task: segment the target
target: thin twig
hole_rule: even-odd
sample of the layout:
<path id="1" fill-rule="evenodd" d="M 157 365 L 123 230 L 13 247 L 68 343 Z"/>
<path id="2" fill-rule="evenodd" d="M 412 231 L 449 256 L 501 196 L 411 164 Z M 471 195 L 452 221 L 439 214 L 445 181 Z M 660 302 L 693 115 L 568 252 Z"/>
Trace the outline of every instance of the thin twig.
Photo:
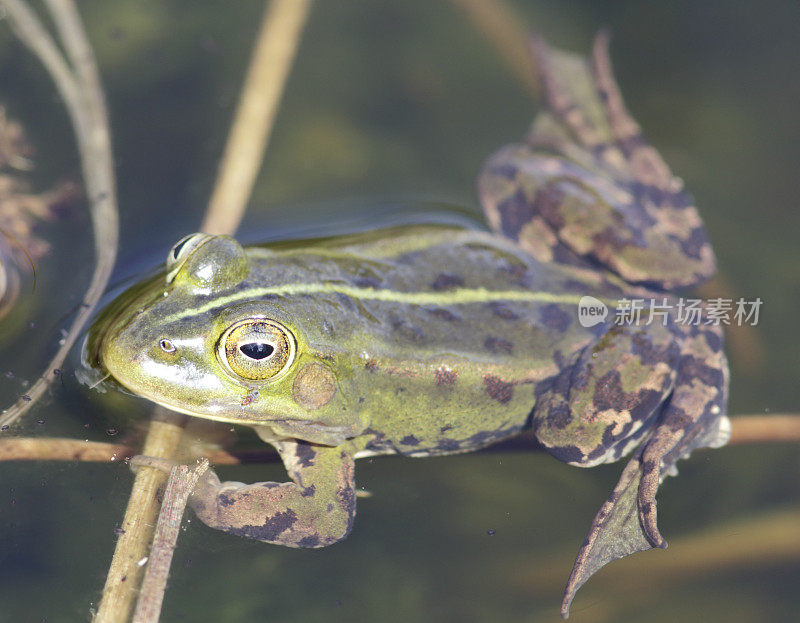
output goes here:
<path id="1" fill-rule="evenodd" d="M 304 24 L 310 8 L 310 0 L 272 0 L 265 15 L 238 106 L 218 174 L 216 185 L 201 230 L 207 233 L 233 235 L 241 220 L 259 170 Z"/>
<path id="2" fill-rule="evenodd" d="M 509 69 L 535 102 L 540 99 L 540 85 L 534 61 L 529 52 L 526 28 L 522 25 L 525 21 L 519 17 L 508 3 L 501 0 L 450 0 L 453 4 L 463 11 L 477 29 L 495 48 Z"/>
<path id="3" fill-rule="evenodd" d="M 158 469 L 142 467 L 137 472 L 120 529 L 115 551 L 109 569 L 95 621 L 103 623 L 122 623 L 127 622 L 137 593 L 143 569 L 139 562 L 146 557 L 158 513 L 157 492 L 168 476 Z M 178 446 L 183 430 L 183 418 L 158 406 L 151 420 L 142 453 L 147 456 L 170 459 Z"/>
<path id="4" fill-rule="evenodd" d="M 28 460 L 49 461 L 112 462 L 126 459 L 145 452 L 138 444 L 118 444 L 61 438 L 21 438 L 0 439 L 0 461 L 24 461 Z M 747 445 L 769 443 L 800 443 L 800 414 L 774 414 L 761 416 L 732 416 L 732 435 L 728 445 Z M 278 455 L 268 445 L 259 448 L 227 451 L 219 448 L 202 450 L 202 454 L 214 465 L 235 465 L 247 463 L 269 463 L 279 461 Z M 515 438 L 483 449 L 480 453 L 512 452 L 519 451 L 531 452 L 541 449 L 532 434 L 524 433 L 517 442 Z"/>
<path id="5" fill-rule="evenodd" d="M 310 0 L 271 0 L 265 13 L 254 56 L 243 90 L 242 98 L 202 229 L 209 234 L 233 234 L 238 226 L 252 189 L 252 180 L 259 169 L 267 139 L 299 37 L 308 12 Z M 163 471 L 142 466 L 137 472 L 123 525 L 124 532 L 118 541 L 95 622 L 104 623 L 124 623 L 128 618 L 134 593 L 141 577 L 139 563 L 152 535 L 152 525 L 158 508 L 157 489 L 164 479 Z M 150 424 L 143 454 L 169 460 L 174 456 L 182 429 L 182 422 L 174 418 L 168 423 L 166 413 Z M 276 59 L 265 58 L 265 51 L 272 50 L 281 56 Z M 127 527 L 129 518 L 137 533 L 129 538 Z M 282 27 L 270 27 L 272 18 L 280 20 Z M 264 75 L 274 71 L 277 79 L 265 79 Z M 268 120 L 261 119 L 258 115 L 268 115 Z M 238 173 L 240 169 L 248 172 L 243 176 Z"/>
<path id="6" fill-rule="evenodd" d="M 141 445 L 125 444 L 117 444 L 61 438 L 19 438 L 0 439 L 0 462 L 9 461 L 64 461 L 87 462 L 114 462 L 126 460 L 136 455 L 145 454 Z M 263 443 L 261 448 L 230 452 L 220 449 L 211 449 L 204 451 L 203 455 L 214 465 L 236 465 L 246 463 L 264 463 L 277 462 L 279 458 L 275 451 L 269 446 Z"/>
<path id="7" fill-rule="evenodd" d="M 771 414 L 767 415 L 755 415 L 735 416 L 731 418 L 732 430 L 729 445 L 740 445 L 762 443 L 800 442 L 800 414 Z"/>
<path id="8" fill-rule="evenodd" d="M 165 491 L 146 570 L 133 618 L 131 623 L 158 623 L 166 585 L 184 511 L 188 500 L 199 479 L 209 469 L 209 461 L 202 458 L 194 469 L 184 465 L 178 465 L 172 468 Z"/>
<path id="9" fill-rule="evenodd" d="M 20 39 L 41 61 L 51 76 L 68 110 L 77 142 L 93 227 L 96 261 L 93 276 L 78 312 L 57 352 L 44 372 L 19 400 L 0 416 L 0 426 L 8 426 L 15 421 L 39 399 L 56 377 L 54 371 L 61 367 L 68 352 L 77 339 L 83 326 L 90 318 L 110 278 L 116 255 L 118 239 L 118 215 L 112 152 L 106 107 L 95 60 L 73 0 L 48 0 L 47 5 L 73 67 L 65 61 L 53 39 L 48 33 L 37 16 L 23 0 L 0 0 L 12 27 Z"/>
<path id="10" fill-rule="evenodd" d="M 72 439 L 50 438 L 9 438 L 0 440 L 0 461 L 43 460 L 89 462 L 111 462 L 125 459 L 137 453 L 136 449 L 130 446 L 100 442 L 94 442 Z"/>

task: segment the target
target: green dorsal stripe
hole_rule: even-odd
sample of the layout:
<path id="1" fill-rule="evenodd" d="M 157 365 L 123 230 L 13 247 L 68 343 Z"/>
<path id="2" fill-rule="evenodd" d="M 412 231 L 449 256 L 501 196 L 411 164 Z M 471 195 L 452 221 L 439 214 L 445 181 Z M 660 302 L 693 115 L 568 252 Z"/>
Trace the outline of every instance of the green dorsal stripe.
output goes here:
<path id="1" fill-rule="evenodd" d="M 414 305 L 437 305 L 441 306 L 508 301 L 523 302 L 534 302 L 578 305 L 581 296 L 574 294 L 558 294 L 519 290 L 491 290 L 484 288 L 460 288 L 439 292 L 404 292 L 387 289 L 364 288 L 340 284 L 308 283 L 296 283 L 275 286 L 245 289 L 225 297 L 217 297 L 205 304 L 173 315 L 164 319 L 165 322 L 173 322 L 246 300 L 252 300 L 268 296 L 277 296 L 281 297 L 324 293 L 329 294 L 339 294 L 356 299 L 392 302 Z"/>

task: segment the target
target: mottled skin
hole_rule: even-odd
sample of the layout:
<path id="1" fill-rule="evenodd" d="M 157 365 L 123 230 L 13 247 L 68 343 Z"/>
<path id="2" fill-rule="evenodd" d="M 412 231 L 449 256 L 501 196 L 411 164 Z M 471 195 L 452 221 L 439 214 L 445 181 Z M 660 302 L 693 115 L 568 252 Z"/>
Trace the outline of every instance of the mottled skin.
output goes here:
<path id="1" fill-rule="evenodd" d="M 489 159 L 479 179 L 479 194 L 494 233 L 441 225 L 414 225 L 323 239 L 286 242 L 244 249 L 230 238 L 197 235 L 176 245 L 167 261 L 167 272 L 123 294 L 95 325 L 89 346 L 94 359 L 130 390 L 171 408 L 205 418 L 250 425 L 281 454 L 291 483 L 221 483 L 211 471 L 190 501 L 199 518 L 212 527 L 264 541 L 298 547 L 320 547 L 340 540 L 350 531 L 355 511 L 354 459 L 375 454 L 434 455 L 476 450 L 532 426 L 538 439 L 556 458 L 583 467 L 616 460 L 638 446 L 632 463 L 641 476 L 636 503 L 643 532 L 654 547 L 665 544 L 656 526 L 655 493 L 663 474 L 694 448 L 725 443 L 729 423 L 724 415 L 727 369 L 719 327 L 679 325 L 671 311 L 664 326 L 660 317 L 631 326 L 614 325 L 614 305 L 620 297 L 668 300 L 667 290 L 696 284 L 714 273 L 714 259 L 695 208 L 655 150 L 646 144 L 624 107 L 611 75 L 603 37 L 598 39 L 591 64 L 534 43 L 549 110 L 538 117 L 524 144 L 508 146 Z M 245 346 L 271 354 L 243 362 L 257 368 L 282 355 L 263 379 L 242 378 L 228 359 L 245 342 L 224 345 L 233 327 L 254 321 L 261 342 Z M 606 302 L 612 308 L 606 321 L 587 329 L 578 322 L 577 303 L 586 294 Z M 601 509 L 578 560 L 588 551 L 608 512 Z"/>

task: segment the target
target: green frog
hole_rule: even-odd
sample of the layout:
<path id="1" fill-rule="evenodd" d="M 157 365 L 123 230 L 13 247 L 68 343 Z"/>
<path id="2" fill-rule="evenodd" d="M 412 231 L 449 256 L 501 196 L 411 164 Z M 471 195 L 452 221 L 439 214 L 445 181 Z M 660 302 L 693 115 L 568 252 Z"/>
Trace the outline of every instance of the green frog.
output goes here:
<path id="1" fill-rule="evenodd" d="M 210 470 L 189 501 L 197 516 L 210 527 L 258 540 L 293 547 L 326 547 L 350 533 L 356 510 L 355 460 L 388 453 L 419 457 L 474 451 L 531 428 L 545 450 L 566 463 L 587 467 L 616 460 L 634 450 L 635 482 L 635 516 L 650 547 L 665 546 L 656 524 L 655 495 L 661 478 L 695 447 L 723 445 L 730 427 L 724 412 L 728 372 L 719 326 L 685 325 L 669 307 L 670 291 L 700 283 L 714 272 L 714 258 L 699 217 L 685 191 L 627 113 L 611 74 L 605 38 L 599 37 L 590 63 L 534 43 L 547 104 L 523 143 L 507 146 L 489 159 L 478 180 L 479 194 L 492 232 L 445 224 L 414 224 L 311 240 L 287 241 L 245 248 L 229 237 L 193 233 L 170 249 L 164 272 L 125 293 L 107 309 L 92 331 L 88 349 L 95 362 L 127 389 L 171 409 L 197 417 L 250 426 L 281 454 L 289 482 L 224 483 Z M 618 323 L 620 300 L 644 300 L 641 322 Z M 585 559 L 608 517 L 601 509 L 581 553 Z M 588 319 L 578 313 L 587 300 L 597 314 Z M 622 491 L 619 487 L 607 504 L 617 503 Z"/>

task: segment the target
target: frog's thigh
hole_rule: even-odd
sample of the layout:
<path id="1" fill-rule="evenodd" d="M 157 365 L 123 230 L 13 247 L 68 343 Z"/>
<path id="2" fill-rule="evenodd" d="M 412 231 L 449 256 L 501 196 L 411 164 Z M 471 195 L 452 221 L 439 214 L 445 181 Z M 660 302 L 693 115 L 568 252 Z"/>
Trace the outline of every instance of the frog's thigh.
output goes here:
<path id="1" fill-rule="evenodd" d="M 616 460 L 631 450 L 650 429 L 674 383 L 678 349 L 669 329 L 658 325 L 643 327 L 613 325 L 597 342 L 577 354 L 571 365 L 566 366 L 552 381 L 541 388 L 533 411 L 533 425 L 538 440 L 559 460 L 587 467 Z"/>
<path id="2" fill-rule="evenodd" d="M 292 547 L 321 547 L 332 544 L 344 538 L 351 529 L 355 513 L 355 501 L 354 460 L 351 452 L 342 447 L 328 447 L 293 441 L 275 443 L 293 482 L 264 482 L 248 485 L 237 482 L 221 482 L 211 470 L 197 487 L 190 500 L 193 510 L 202 521 L 211 527 L 241 536 Z"/>

